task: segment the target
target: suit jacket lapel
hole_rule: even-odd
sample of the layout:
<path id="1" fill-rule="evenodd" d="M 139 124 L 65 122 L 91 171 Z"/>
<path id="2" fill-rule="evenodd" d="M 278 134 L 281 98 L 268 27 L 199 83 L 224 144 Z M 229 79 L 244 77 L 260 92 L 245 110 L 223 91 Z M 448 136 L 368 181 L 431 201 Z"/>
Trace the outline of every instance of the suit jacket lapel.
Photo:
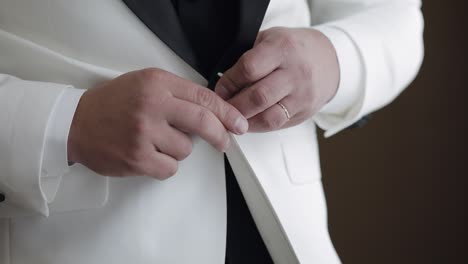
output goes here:
<path id="1" fill-rule="evenodd" d="M 170 48 L 186 62 L 199 72 L 196 59 L 195 53 L 191 46 L 189 41 L 184 32 L 173 4 L 171 0 L 122 0 L 138 18 Z M 222 57 L 213 72 L 212 76 L 204 76 L 209 78 L 209 87 L 212 88 L 217 80 L 216 72 L 224 72 L 233 65 L 244 52 L 252 48 L 266 12 L 270 0 L 239 0 L 238 21 L 239 25 L 236 33 L 236 37 L 231 46 Z"/>
<path id="2" fill-rule="evenodd" d="M 223 56 L 216 67 L 215 72 L 224 72 L 234 65 L 241 56 L 244 53 L 253 47 L 260 28 L 267 10 L 270 0 L 239 0 L 239 25 L 235 40 L 229 49 Z M 215 73 L 209 80 L 209 87 L 212 88 L 215 86 L 218 77 Z"/>
<path id="3" fill-rule="evenodd" d="M 122 0 L 136 16 L 171 49 L 188 64 L 195 68 L 196 66 L 196 58 L 192 48 L 184 33 L 173 5 L 171 1 L 167 0 Z"/>

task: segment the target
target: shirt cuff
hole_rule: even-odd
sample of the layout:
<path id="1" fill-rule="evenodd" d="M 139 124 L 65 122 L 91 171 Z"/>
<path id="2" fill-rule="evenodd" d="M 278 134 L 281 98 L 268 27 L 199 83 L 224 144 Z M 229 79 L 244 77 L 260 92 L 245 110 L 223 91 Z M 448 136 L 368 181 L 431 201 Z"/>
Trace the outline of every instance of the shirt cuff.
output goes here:
<path id="1" fill-rule="evenodd" d="M 54 200 L 58 190 L 62 176 L 69 171 L 67 151 L 68 138 L 69 132 L 74 115 L 80 99 L 85 90 L 78 89 L 70 87 L 63 92 L 52 112 L 48 124 L 45 137 L 44 155 L 43 157 L 41 175 L 41 188 L 46 197 L 48 203 L 50 203 Z"/>
<path id="2" fill-rule="evenodd" d="M 322 25 L 312 27 L 324 34 L 330 41 L 336 50 L 340 71 L 340 83 L 336 94 L 320 111 L 314 118 L 317 125 L 325 130 L 325 136 L 327 137 L 332 135 L 347 127 L 353 123 L 358 119 L 357 110 L 362 103 L 365 94 L 364 87 L 364 77 L 365 69 L 363 61 L 357 47 L 349 36 L 342 30 L 332 26 Z"/>

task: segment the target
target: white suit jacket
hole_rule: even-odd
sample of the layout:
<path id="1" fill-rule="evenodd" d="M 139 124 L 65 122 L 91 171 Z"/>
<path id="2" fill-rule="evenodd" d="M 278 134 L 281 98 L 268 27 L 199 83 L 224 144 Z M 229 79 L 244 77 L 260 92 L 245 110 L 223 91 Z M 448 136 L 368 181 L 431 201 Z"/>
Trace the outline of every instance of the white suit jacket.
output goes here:
<path id="1" fill-rule="evenodd" d="M 47 171 L 48 152 L 65 153 L 63 138 L 50 136 L 53 130 L 68 134 L 67 126 L 56 127 L 58 115 L 62 124 L 70 124 L 76 104 L 82 91 L 126 72 L 147 67 L 158 67 L 203 85 L 207 82 L 162 42 L 119 0 L 0 0 L 0 193 L 6 197 L 0 204 L 0 264 L 48 263 L 224 263 L 226 227 L 226 209 L 223 155 L 196 137 L 193 154 L 180 164 L 178 175 L 162 183 L 145 177 L 117 179 L 100 176 L 78 164 L 68 168 L 65 155 L 55 171 Z M 339 263 L 328 234 L 325 202 L 322 188 L 315 125 L 321 126 L 329 136 L 347 127 L 365 115 L 391 102 L 415 77 L 423 57 L 422 31 L 423 25 L 419 0 L 272 0 L 262 28 L 275 26 L 298 27 L 313 27 L 321 31 L 331 40 L 338 54 L 341 78 L 338 95 L 312 119 L 297 127 L 265 134 L 249 134 L 239 138 L 239 144 L 248 162 L 263 183 L 279 217 L 289 224 L 291 237 L 309 242 L 295 246 L 305 263 Z"/>

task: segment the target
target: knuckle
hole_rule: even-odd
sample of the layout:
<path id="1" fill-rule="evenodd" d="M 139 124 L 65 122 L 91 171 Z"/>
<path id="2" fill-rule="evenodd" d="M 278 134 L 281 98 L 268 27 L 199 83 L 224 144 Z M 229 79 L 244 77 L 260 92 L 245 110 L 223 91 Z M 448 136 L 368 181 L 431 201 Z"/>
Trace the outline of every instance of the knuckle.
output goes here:
<path id="1" fill-rule="evenodd" d="M 239 67 L 240 65 L 240 71 L 243 76 L 248 80 L 254 80 L 256 76 L 258 71 L 258 67 L 253 57 L 248 53 L 245 54 L 241 56 Z"/>
<path id="2" fill-rule="evenodd" d="M 176 174 L 178 170 L 178 163 L 176 162 L 164 162 L 159 169 L 159 172 L 157 176 L 156 177 L 160 180 L 164 180 L 168 179 Z"/>
<path id="3" fill-rule="evenodd" d="M 181 161 L 185 159 L 192 153 L 193 147 L 192 143 L 190 142 L 188 143 L 182 144 L 179 149 L 179 153 L 177 157 L 175 158 L 179 161 Z"/>
<path id="4" fill-rule="evenodd" d="M 197 116 L 198 123 L 200 124 L 200 127 L 208 127 L 208 126 L 212 121 L 212 119 L 213 117 L 211 112 L 203 108 L 200 108 L 197 114 L 198 118 Z"/>
<path id="5" fill-rule="evenodd" d="M 133 112 L 133 118 L 139 118 L 145 116 L 149 113 L 153 112 L 162 105 L 167 98 L 162 92 L 157 92 L 153 89 L 149 89 L 152 87 L 142 87 L 135 92 L 133 97 L 130 102 L 129 111 Z"/>
<path id="6" fill-rule="evenodd" d="M 129 148 L 128 153 L 127 161 L 130 165 L 139 167 L 140 163 L 143 161 L 146 154 L 143 150 L 143 148 L 138 144 L 134 144 Z"/>
<path id="7" fill-rule="evenodd" d="M 139 113 L 144 112 L 147 110 L 149 102 L 148 101 L 148 92 L 144 87 L 137 90 L 134 95 L 133 100 L 131 100 L 131 103 L 133 111 L 138 114 Z"/>
<path id="8" fill-rule="evenodd" d="M 256 106 L 264 106 L 268 104 L 269 102 L 268 95 L 266 91 L 267 90 L 266 87 L 262 86 L 259 86 L 258 88 L 252 91 L 250 98 L 251 103 L 255 105 Z"/>
<path id="9" fill-rule="evenodd" d="M 196 95 L 197 101 L 201 104 L 205 106 L 213 106 L 215 103 L 215 99 L 214 95 L 210 90 L 206 89 L 196 89 Z"/>
<path id="10" fill-rule="evenodd" d="M 146 158 L 147 157 L 146 146 L 143 142 L 145 142 L 143 137 L 140 136 L 130 135 L 126 147 L 124 154 L 124 162 L 126 163 L 127 167 L 134 171 L 140 168 L 141 164 Z"/>
<path id="11" fill-rule="evenodd" d="M 171 81 L 170 76 L 167 72 L 157 68 L 147 68 L 139 71 L 139 81 L 135 86 L 134 93 L 135 95 L 134 102 L 138 110 L 139 109 L 145 109 L 158 103 L 165 100 L 170 94 L 169 85 L 160 85 Z"/>
<path id="12" fill-rule="evenodd" d="M 140 71 L 141 77 L 143 81 L 152 82 L 156 82 L 160 80 L 164 75 L 164 71 L 161 70 L 157 68 L 147 68 Z"/>
<path id="13" fill-rule="evenodd" d="M 264 128 L 268 130 L 275 130 L 280 128 L 281 126 L 281 120 L 278 118 L 276 118 L 264 116 L 261 120 L 261 123 Z"/>
<path id="14" fill-rule="evenodd" d="M 283 34 L 280 38 L 280 44 L 283 50 L 288 51 L 297 49 L 298 43 L 295 37 L 291 34 Z"/>
<path id="15" fill-rule="evenodd" d="M 144 155 L 141 151 L 137 150 L 131 150 L 133 151 L 129 151 L 128 157 L 123 161 L 123 166 L 124 164 L 125 169 L 133 174 L 143 174 L 144 172 L 142 168 L 143 166 L 143 159 Z"/>
<path id="16" fill-rule="evenodd" d="M 313 70 L 311 66 L 304 64 L 300 64 L 298 68 L 298 72 L 301 78 L 306 80 L 310 80 L 312 78 Z"/>
<path id="17" fill-rule="evenodd" d="M 130 106 L 128 108 L 129 114 L 134 123 L 139 127 L 148 123 L 145 119 L 154 118 L 157 116 L 163 116 L 166 114 L 168 105 L 170 105 L 172 101 L 171 95 L 169 92 L 161 91 L 157 91 L 148 89 L 148 91 L 144 91 L 136 95 L 134 99 L 130 102 Z"/>
<path id="18" fill-rule="evenodd" d="M 130 133 L 135 141 L 137 141 L 142 138 L 145 137 L 150 129 L 149 126 L 150 126 L 148 121 L 141 115 L 134 114 L 136 115 L 133 118 L 132 124 L 130 128 Z"/>
<path id="19" fill-rule="evenodd" d="M 224 150 L 228 144 L 229 142 L 229 138 L 227 134 L 225 133 L 219 133 L 219 135 L 216 139 L 214 146 L 218 149 Z"/>

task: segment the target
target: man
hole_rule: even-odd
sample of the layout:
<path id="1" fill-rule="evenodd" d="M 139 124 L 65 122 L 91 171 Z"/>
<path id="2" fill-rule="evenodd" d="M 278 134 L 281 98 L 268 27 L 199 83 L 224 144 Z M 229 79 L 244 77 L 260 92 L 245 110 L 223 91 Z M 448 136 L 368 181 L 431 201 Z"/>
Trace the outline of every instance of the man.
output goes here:
<path id="1" fill-rule="evenodd" d="M 314 217 L 314 221 L 299 222 L 310 230 L 314 241 L 298 253 L 308 252 L 307 263 L 339 263 L 327 232 L 325 203 L 322 191 L 314 123 L 324 129 L 329 136 L 342 130 L 394 99 L 414 79 L 422 59 L 422 20 L 419 0 L 341 1 L 271 0 L 254 46 L 230 64 L 218 65 L 238 37 L 261 21 L 266 5 L 252 1 L 168 1 L 123 1 L 113 0 L 91 1 L 0 0 L 0 202 L 0 263 L 225 263 L 267 263 L 271 260 L 249 214 L 228 162 L 225 167 L 223 152 L 231 145 L 229 133 L 239 134 L 239 143 L 251 166 L 271 172 L 271 182 L 284 181 L 307 190 L 308 199 L 303 201 Z M 214 77 L 219 70 L 225 73 L 219 80 Z M 206 88 L 209 79 L 213 80 L 212 91 Z M 253 148 L 263 155 L 252 155 Z"/>

